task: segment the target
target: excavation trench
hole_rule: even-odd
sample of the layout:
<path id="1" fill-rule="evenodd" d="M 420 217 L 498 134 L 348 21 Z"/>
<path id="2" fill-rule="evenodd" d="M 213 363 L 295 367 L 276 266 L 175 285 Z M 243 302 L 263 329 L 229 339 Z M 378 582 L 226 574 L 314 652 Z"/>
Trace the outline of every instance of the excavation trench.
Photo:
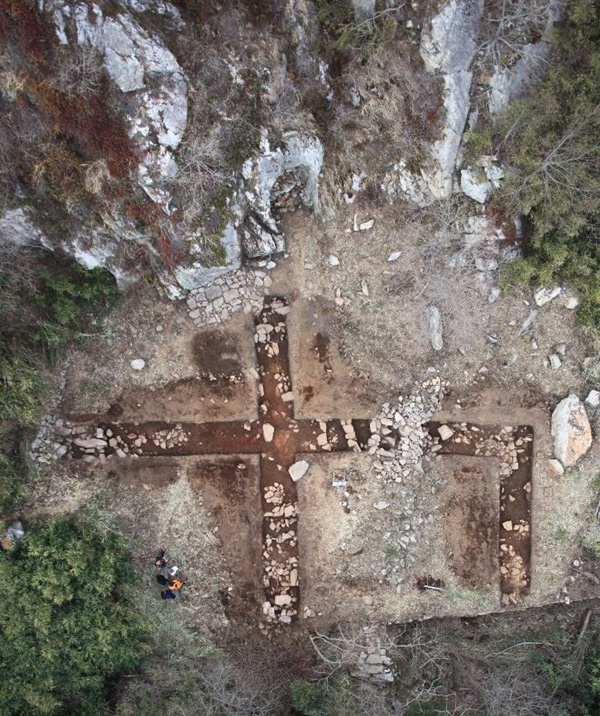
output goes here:
<path id="1" fill-rule="evenodd" d="M 439 455 L 461 455 L 488 458 L 500 458 L 499 548 L 498 552 L 502 603 L 506 606 L 519 603 L 529 591 L 531 579 L 531 521 L 533 430 L 532 426 L 483 426 L 466 423 L 446 423 L 453 433 L 450 438 L 440 443 Z M 431 435 L 439 440 L 439 429 L 443 423 L 431 422 L 428 427 Z"/>

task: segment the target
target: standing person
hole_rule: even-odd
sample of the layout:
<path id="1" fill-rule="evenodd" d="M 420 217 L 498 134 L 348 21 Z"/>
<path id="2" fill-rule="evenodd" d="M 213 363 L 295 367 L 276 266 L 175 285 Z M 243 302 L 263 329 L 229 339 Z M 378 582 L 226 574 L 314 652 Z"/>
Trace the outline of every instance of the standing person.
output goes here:
<path id="1" fill-rule="evenodd" d="M 166 558 L 166 551 L 163 547 L 160 551 L 159 555 L 156 556 L 155 561 L 154 563 L 156 567 L 162 568 L 166 567 L 168 561 Z"/>

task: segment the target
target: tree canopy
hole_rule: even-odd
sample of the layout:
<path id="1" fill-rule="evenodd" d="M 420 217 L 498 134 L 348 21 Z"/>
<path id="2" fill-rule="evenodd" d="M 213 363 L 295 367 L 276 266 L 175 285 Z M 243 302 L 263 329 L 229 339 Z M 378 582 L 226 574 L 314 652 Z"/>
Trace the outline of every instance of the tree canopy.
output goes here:
<path id="1" fill-rule="evenodd" d="M 138 666 L 145 652 L 143 642 L 146 626 L 127 596 L 127 588 L 135 579 L 124 543 L 119 536 L 102 531 L 80 518 L 57 517 L 40 521 L 30 526 L 21 543 L 9 552 L 0 553 L 0 580 L 3 585 L 0 631 L 0 702 L 2 715 L 20 715 L 43 716 L 70 714 L 99 716 L 108 712 L 107 682 Z"/>

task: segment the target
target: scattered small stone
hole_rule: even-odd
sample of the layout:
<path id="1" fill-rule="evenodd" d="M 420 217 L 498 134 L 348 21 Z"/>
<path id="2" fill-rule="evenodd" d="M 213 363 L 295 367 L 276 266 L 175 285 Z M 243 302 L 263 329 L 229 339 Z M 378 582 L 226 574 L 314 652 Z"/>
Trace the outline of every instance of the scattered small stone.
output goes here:
<path id="1" fill-rule="evenodd" d="M 330 255 L 329 258 L 329 265 L 332 267 L 338 266 L 340 262 L 339 261 L 338 257 L 334 255 Z"/>
<path id="2" fill-rule="evenodd" d="M 562 287 L 544 288 L 543 287 L 534 292 L 534 297 L 535 303 L 540 307 L 551 301 L 555 298 L 561 293 Z"/>
<path id="3" fill-rule="evenodd" d="M 551 354 L 548 358 L 549 364 L 551 369 L 555 370 L 559 369 L 561 367 L 562 363 L 559 356 L 555 354 Z"/>
<path id="4" fill-rule="evenodd" d="M 143 370 L 146 364 L 146 362 L 142 359 L 133 359 L 130 364 L 132 369 L 139 371 Z"/>
<path id="5" fill-rule="evenodd" d="M 501 294 L 501 290 L 499 287 L 495 286 L 493 287 L 492 287 L 488 296 L 488 301 L 491 305 L 492 304 L 499 298 Z"/>
<path id="6" fill-rule="evenodd" d="M 373 227 L 374 223 L 374 219 L 371 219 L 365 222 L 361 223 L 360 222 L 359 229 L 361 231 L 367 231 L 371 229 Z"/>
<path id="7" fill-rule="evenodd" d="M 273 439 L 275 430 L 273 425 L 265 422 L 262 426 L 263 434 L 265 442 L 271 442 Z"/>
<path id="8" fill-rule="evenodd" d="M 448 440 L 454 435 L 454 431 L 450 427 L 446 425 L 441 425 L 438 429 L 438 433 L 442 441 Z"/>
<path id="9" fill-rule="evenodd" d="M 588 394 L 584 401 L 587 406 L 593 409 L 599 408 L 600 404 L 600 391 L 593 389 Z"/>
<path id="10" fill-rule="evenodd" d="M 400 257 L 402 252 L 400 251 L 395 251 L 391 253 L 390 253 L 387 259 L 388 262 L 393 262 L 397 261 Z"/>

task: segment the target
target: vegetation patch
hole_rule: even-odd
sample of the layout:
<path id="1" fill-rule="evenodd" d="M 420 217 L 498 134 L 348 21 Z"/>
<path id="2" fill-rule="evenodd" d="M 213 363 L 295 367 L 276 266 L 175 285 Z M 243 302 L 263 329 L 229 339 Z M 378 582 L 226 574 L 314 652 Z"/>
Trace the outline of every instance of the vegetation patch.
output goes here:
<path id="1" fill-rule="evenodd" d="M 2 488 L 0 503 L 0 513 L 8 510 L 24 497 L 23 485 L 28 472 L 25 456 L 28 432 L 39 422 L 43 412 L 44 401 L 52 384 L 49 369 L 70 343 L 79 340 L 115 302 L 117 295 L 116 283 L 110 273 L 101 269 L 87 271 L 73 261 L 63 261 L 49 254 L 25 254 L 10 262 L 5 255 L 0 277 L 0 482 Z"/>
<path id="2" fill-rule="evenodd" d="M 532 229 L 525 245 L 524 258 L 506 265 L 505 280 L 538 286 L 567 282 L 581 291 L 581 305 L 578 313 L 581 321 L 600 329 L 600 243 L 598 231 L 600 220 L 600 144 L 600 29 L 597 22 L 600 4 L 597 0 L 573 0 L 567 7 L 567 17 L 555 31 L 551 62 L 542 81 L 528 97 L 513 103 L 498 123 L 470 140 L 472 147 L 490 154 L 499 154 L 510 170 L 502 188 L 500 200 L 504 208 L 524 216 Z"/>
<path id="3" fill-rule="evenodd" d="M 135 579 L 123 540 L 115 534 L 104 532 L 80 515 L 73 518 L 60 517 L 31 524 L 22 540 L 12 551 L 0 553 L 0 577 L 4 585 L 2 622 L 0 626 L 0 660 L 3 676 L 0 685 L 0 697 L 3 715 L 50 716 L 56 714 L 74 714 L 99 716 L 109 713 L 108 684 L 121 674 L 137 667 L 145 653 L 144 640 L 147 627 L 129 599 L 127 589 Z"/>

